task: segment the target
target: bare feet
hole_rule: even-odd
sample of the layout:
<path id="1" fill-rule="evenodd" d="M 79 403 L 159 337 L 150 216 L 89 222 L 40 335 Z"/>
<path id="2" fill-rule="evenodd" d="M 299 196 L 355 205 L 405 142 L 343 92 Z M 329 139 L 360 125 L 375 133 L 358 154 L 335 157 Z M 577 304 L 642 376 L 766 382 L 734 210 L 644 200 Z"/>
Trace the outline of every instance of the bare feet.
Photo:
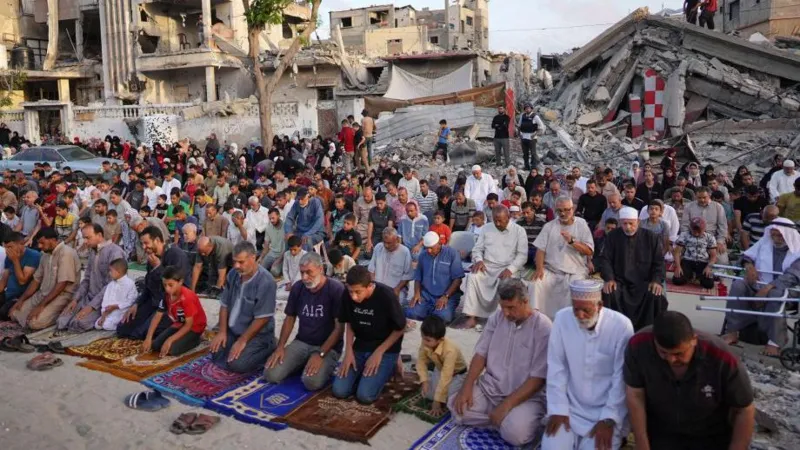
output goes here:
<path id="1" fill-rule="evenodd" d="M 731 345 L 738 343 L 738 333 L 734 332 L 732 333 L 727 333 L 722 336 L 722 338 L 726 344 Z"/>
<path id="2" fill-rule="evenodd" d="M 466 329 L 470 329 L 474 328 L 477 324 L 477 321 L 475 317 L 469 317 L 464 324 L 463 328 Z"/>
<path id="3" fill-rule="evenodd" d="M 766 345 L 762 351 L 761 354 L 765 356 L 772 357 L 778 357 L 780 353 L 780 348 L 772 345 Z"/>

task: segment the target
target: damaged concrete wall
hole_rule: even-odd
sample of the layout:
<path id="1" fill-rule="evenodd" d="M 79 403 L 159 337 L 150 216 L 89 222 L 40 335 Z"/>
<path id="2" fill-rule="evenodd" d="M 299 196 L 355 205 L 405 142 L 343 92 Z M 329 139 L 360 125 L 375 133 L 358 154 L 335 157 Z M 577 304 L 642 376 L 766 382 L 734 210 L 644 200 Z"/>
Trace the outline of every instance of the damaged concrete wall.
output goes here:
<path id="1" fill-rule="evenodd" d="M 201 67 L 157 72 L 150 72 L 146 74 L 146 80 L 145 89 L 141 96 L 141 103 L 162 104 L 204 101 L 206 96 L 205 83 L 205 69 Z M 222 79 L 218 77 L 217 82 L 220 87 L 220 91 L 224 91 L 224 87 L 220 84 Z M 218 75 L 235 69 L 217 70 Z"/>

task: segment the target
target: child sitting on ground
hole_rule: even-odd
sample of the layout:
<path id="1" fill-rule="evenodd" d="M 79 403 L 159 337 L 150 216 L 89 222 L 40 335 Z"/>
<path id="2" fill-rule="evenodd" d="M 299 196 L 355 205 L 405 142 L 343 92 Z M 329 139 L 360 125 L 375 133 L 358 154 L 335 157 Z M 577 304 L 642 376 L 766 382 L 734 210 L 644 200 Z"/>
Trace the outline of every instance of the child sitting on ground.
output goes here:
<path id="1" fill-rule="evenodd" d="M 116 244 L 119 244 L 121 240 L 122 232 L 121 224 L 119 223 L 118 214 L 116 210 L 109 210 L 106 214 L 106 223 L 104 227 L 104 236 L 110 241 Z"/>
<path id="2" fill-rule="evenodd" d="M 481 233 L 486 219 L 485 213 L 481 211 L 477 211 L 473 213 L 472 222 L 468 229 L 469 232 L 473 233 L 476 239 L 476 240 Z"/>
<path id="3" fill-rule="evenodd" d="M 284 253 L 283 264 L 283 276 L 288 283 L 284 286 L 286 291 L 290 291 L 294 282 L 300 279 L 299 262 L 303 255 L 307 253 L 306 251 L 302 249 L 302 240 L 300 236 L 292 235 L 287 242 L 288 250 Z"/>
<path id="4" fill-rule="evenodd" d="M 431 415 L 438 416 L 446 412 L 446 404 L 449 397 L 460 390 L 463 384 L 467 370 L 465 359 L 457 345 L 445 337 L 446 331 L 445 322 L 438 316 L 430 315 L 423 320 L 420 328 L 422 340 L 416 365 L 416 369 L 421 385 L 422 395 L 427 399 L 433 401 Z M 429 364 L 433 365 L 433 372 L 429 372 Z"/>
<path id="5" fill-rule="evenodd" d="M 334 240 L 334 245 L 339 248 L 344 255 L 348 255 L 352 257 L 352 259 L 357 261 L 361 250 L 362 240 L 360 233 L 355 230 L 356 222 L 356 218 L 354 214 L 350 213 L 345 216 L 342 230 L 336 233 Z"/>
<path id="6" fill-rule="evenodd" d="M 434 223 L 429 227 L 429 231 L 433 231 L 437 233 L 440 237 L 440 243 L 443 245 L 447 245 L 451 236 L 451 231 L 449 227 L 445 223 L 445 215 L 444 211 L 438 210 L 434 215 Z"/>
<path id="7" fill-rule="evenodd" d="M 12 206 L 7 206 L 3 211 L 2 219 L 0 222 L 8 226 L 13 230 L 19 225 L 20 219 L 16 214 L 16 209 Z"/>
<path id="8" fill-rule="evenodd" d="M 152 320 L 145 340 L 142 346 L 143 353 L 148 353 L 152 350 L 159 352 L 160 357 L 177 356 L 188 352 L 199 344 L 207 323 L 206 315 L 197 295 L 183 285 L 185 274 L 178 266 L 169 266 L 164 269 L 162 277 L 165 293 Z M 165 313 L 172 322 L 171 326 L 154 338 L 154 334 Z"/>
<path id="9" fill-rule="evenodd" d="M 128 310 L 136 302 L 138 293 L 134 282 L 131 278 L 127 276 L 128 267 L 127 263 L 124 259 L 120 258 L 111 262 L 109 268 L 109 273 L 112 279 L 105 289 L 101 309 L 101 316 L 95 324 L 95 329 L 116 331 L 117 326 Z"/>
<path id="10" fill-rule="evenodd" d="M 155 217 L 162 220 L 166 217 L 169 206 L 167 203 L 168 197 L 164 194 L 160 194 L 157 201 L 157 205 L 154 212 Z"/>
<path id="11" fill-rule="evenodd" d="M 337 248 L 333 248 L 328 251 L 328 258 L 331 264 L 328 268 L 327 272 L 327 276 L 334 278 L 345 283 L 347 273 L 352 267 L 356 265 L 355 261 L 349 256 L 344 254 Z"/>

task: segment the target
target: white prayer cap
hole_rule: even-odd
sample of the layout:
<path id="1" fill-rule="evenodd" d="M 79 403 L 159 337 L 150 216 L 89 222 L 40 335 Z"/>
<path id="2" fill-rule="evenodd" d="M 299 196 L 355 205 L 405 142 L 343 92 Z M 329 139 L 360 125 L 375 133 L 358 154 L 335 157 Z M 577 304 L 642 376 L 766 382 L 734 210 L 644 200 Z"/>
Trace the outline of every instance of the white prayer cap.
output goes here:
<path id="1" fill-rule="evenodd" d="M 792 168 L 796 167 L 795 166 L 795 164 L 793 160 L 788 159 L 783 162 L 783 167 Z"/>
<path id="2" fill-rule="evenodd" d="M 434 231 L 429 231 L 424 235 L 423 239 L 423 243 L 426 248 L 434 247 L 436 245 L 440 242 L 440 238 L 439 234 Z"/>
<path id="3" fill-rule="evenodd" d="M 574 300 L 585 301 L 598 301 L 602 299 L 602 294 L 603 282 L 595 279 L 583 279 L 581 280 L 575 280 L 570 283 L 571 298 Z"/>
<path id="4" fill-rule="evenodd" d="M 625 220 L 627 219 L 632 220 L 636 220 L 640 217 L 639 216 L 636 209 L 629 207 L 622 207 L 619 213 L 619 216 L 620 220 Z"/>
<path id="5" fill-rule="evenodd" d="M 509 212 L 519 212 L 521 211 L 520 207 L 516 205 L 512 205 L 509 209 Z"/>
<path id="6" fill-rule="evenodd" d="M 479 171 L 481 171 L 482 170 L 480 166 L 478 165 L 473 165 L 471 169 L 472 172 Z"/>

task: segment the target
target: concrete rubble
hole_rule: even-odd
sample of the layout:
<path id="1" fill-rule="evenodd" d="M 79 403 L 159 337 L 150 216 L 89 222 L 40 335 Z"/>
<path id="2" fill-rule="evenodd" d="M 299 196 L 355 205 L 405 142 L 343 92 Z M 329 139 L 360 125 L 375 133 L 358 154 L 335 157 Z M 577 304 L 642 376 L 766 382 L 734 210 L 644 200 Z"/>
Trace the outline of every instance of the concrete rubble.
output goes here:
<path id="1" fill-rule="evenodd" d="M 800 373 L 788 371 L 782 367 L 769 365 L 743 355 L 742 360 L 747 369 L 753 387 L 757 411 L 756 416 L 756 433 L 750 447 L 751 450 L 787 450 L 800 448 L 800 421 L 796 413 L 797 405 L 800 400 Z"/>

